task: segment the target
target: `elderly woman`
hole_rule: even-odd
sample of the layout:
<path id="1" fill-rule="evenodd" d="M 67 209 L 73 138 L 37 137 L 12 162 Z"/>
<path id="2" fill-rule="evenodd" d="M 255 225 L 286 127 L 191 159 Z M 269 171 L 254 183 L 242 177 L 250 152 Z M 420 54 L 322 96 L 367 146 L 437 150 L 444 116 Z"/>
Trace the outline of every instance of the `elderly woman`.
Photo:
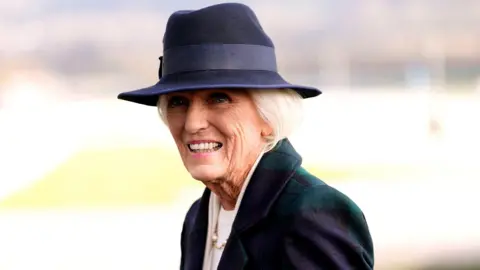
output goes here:
<path id="1" fill-rule="evenodd" d="M 159 73 L 160 80 L 155 86 L 119 94 L 120 99 L 157 107 L 176 144 L 184 165 L 193 178 L 205 184 L 206 188 L 201 198 L 193 203 L 186 216 L 181 237 L 181 269 L 191 270 L 196 269 L 373 269 L 373 245 L 364 215 L 354 202 L 301 167 L 302 159 L 287 139 L 301 119 L 302 100 L 321 94 L 318 89 L 289 84 L 278 74 L 273 43 L 261 27 L 254 12 L 246 5 L 229 3 L 216 5 L 193 11 L 177 11 L 169 18 L 166 29 Z"/>

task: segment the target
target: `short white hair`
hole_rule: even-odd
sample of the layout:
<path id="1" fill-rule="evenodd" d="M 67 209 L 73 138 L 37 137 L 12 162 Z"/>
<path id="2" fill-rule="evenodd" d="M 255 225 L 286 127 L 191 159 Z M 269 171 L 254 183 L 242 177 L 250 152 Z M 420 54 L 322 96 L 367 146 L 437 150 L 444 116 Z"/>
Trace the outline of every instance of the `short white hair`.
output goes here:
<path id="1" fill-rule="evenodd" d="M 288 137 L 296 130 L 303 120 L 303 98 L 295 91 L 291 89 L 267 89 L 257 90 L 253 89 L 248 91 L 252 98 L 259 114 L 270 126 L 274 132 L 269 136 L 265 137 L 267 143 L 265 151 L 267 152 L 273 149 L 278 143 L 280 141 Z M 166 114 L 167 104 L 165 101 L 165 97 L 163 94 L 159 99 L 157 105 L 159 115 L 163 122 L 168 125 Z"/>

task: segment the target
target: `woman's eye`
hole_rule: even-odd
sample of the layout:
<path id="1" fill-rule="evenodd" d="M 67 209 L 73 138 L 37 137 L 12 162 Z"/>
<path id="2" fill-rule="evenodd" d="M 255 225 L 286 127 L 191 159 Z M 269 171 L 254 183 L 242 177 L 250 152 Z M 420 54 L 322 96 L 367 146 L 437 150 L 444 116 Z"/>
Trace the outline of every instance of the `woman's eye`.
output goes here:
<path id="1" fill-rule="evenodd" d="M 224 93 L 214 93 L 210 95 L 209 99 L 209 103 L 214 103 L 214 104 L 218 103 L 222 103 L 229 102 L 231 101 L 230 97 L 226 94 Z"/>
<path id="2" fill-rule="evenodd" d="M 171 108 L 177 107 L 180 106 L 188 105 L 188 101 L 185 97 L 175 96 L 173 97 L 171 97 L 168 102 L 168 107 Z"/>

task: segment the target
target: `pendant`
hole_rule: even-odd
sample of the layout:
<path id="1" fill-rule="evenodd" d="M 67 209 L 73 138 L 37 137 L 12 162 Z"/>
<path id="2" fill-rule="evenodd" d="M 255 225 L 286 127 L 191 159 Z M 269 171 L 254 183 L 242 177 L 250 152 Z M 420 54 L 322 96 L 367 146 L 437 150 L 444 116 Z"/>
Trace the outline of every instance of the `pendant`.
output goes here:
<path id="1" fill-rule="evenodd" d="M 215 248 L 219 249 L 223 249 L 224 248 L 226 244 L 228 239 L 224 241 L 219 244 L 217 244 L 218 240 L 218 237 L 216 233 L 214 233 L 212 237 L 212 244 Z"/>

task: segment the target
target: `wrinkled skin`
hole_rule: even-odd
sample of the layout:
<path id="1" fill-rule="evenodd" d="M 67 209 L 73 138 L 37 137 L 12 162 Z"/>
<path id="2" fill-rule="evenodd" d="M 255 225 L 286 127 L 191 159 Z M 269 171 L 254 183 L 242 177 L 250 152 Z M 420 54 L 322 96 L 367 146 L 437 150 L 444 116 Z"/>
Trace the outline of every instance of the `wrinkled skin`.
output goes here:
<path id="1" fill-rule="evenodd" d="M 265 145 L 264 137 L 272 134 L 272 129 L 259 114 L 251 97 L 246 90 L 199 90 L 167 94 L 165 99 L 167 106 L 165 113 L 169 129 L 175 141 L 184 165 L 193 178 L 202 182 L 213 192 L 218 196 L 224 209 L 231 210 L 235 207 L 236 201 L 245 180 L 251 168 Z M 187 144 L 194 142 L 203 141 L 218 142 L 223 145 L 219 150 L 203 154 L 193 153 Z"/>

